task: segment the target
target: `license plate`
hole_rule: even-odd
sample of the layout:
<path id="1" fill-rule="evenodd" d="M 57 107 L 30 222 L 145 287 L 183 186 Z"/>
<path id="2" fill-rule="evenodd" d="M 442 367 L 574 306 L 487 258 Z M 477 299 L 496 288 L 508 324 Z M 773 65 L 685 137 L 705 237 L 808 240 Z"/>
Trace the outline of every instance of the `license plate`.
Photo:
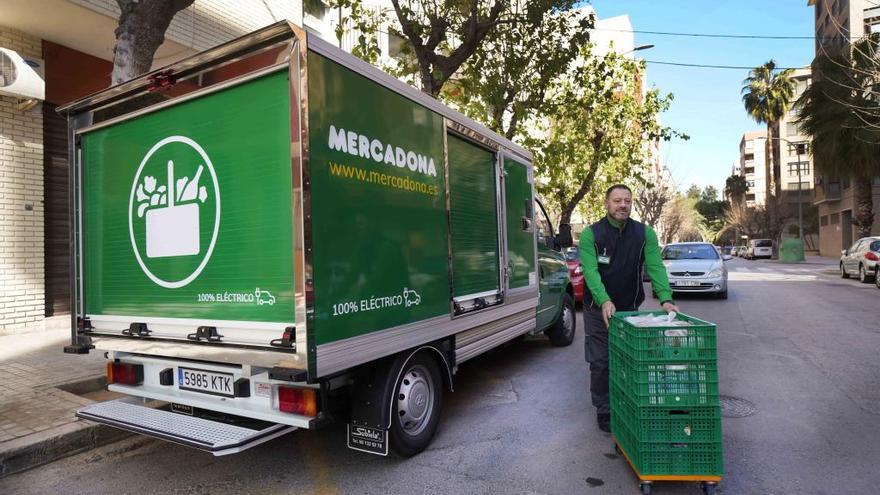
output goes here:
<path id="1" fill-rule="evenodd" d="M 186 390 L 227 397 L 234 397 L 233 386 L 233 374 L 229 373 L 220 373 L 210 371 L 178 367 L 178 385 L 179 389 Z"/>
<path id="2" fill-rule="evenodd" d="M 676 285 L 681 286 L 693 287 L 694 286 L 699 286 L 700 282 L 691 280 L 687 280 L 685 281 L 680 281 L 676 282 Z"/>
<path id="3" fill-rule="evenodd" d="M 388 456 L 388 431 L 383 429 L 378 429 L 355 425 L 349 423 L 347 430 L 347 439 L 348 447 L 352 449 L 383 456 Z"/>

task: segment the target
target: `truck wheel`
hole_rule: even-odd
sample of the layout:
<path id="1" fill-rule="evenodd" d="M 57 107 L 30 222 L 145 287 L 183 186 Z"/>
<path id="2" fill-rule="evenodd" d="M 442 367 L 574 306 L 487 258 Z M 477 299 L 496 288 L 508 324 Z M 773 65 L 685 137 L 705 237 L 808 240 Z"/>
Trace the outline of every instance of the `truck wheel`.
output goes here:
<path id="1" fill-rule="evenodd" d="M 425 354 L 416 354 L 405 366 L 398 380 L 392 400 L 393 410 L 389 435 L 391 448 L 399 455 L 408 458 L 422 451 L 430 444 L 438 425 L 443 393 L 443 383 L 436 360 Z"/>
<path id="2" fill-rule="evenodd" d="M 576 316 L 574 308 L 574 303 L 571 296 L 566 292 L 563 296 L 563 302 L 562 309 L 557 319 L 550 328 L 548 328 L 545 332 L 549 339 L 550 343 L 554 346 L 562 347 L 570 345 L 573 341 L 576 330 Z"/>

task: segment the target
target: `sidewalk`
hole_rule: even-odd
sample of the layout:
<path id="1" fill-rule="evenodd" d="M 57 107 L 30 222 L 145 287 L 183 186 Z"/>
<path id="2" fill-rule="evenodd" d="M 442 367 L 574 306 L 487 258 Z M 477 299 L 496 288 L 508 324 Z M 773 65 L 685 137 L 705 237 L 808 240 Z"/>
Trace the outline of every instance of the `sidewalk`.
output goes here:
<path id="1" fill-rule="evenodd" d="M 4 476 L 114 441 L 125 435 L 122 431 L 95 425 L 78 419 L 73 415 L 77 409 L 94 401 L 78 394 L 104 389 L 105 361 L 102 353 L 93 351 L 86 355 L 63 354 L 63 347 L 70 341 L 70 331 L 65 328 L 27 334 L 0 336 L 0 452 L 0 479 Z"/>

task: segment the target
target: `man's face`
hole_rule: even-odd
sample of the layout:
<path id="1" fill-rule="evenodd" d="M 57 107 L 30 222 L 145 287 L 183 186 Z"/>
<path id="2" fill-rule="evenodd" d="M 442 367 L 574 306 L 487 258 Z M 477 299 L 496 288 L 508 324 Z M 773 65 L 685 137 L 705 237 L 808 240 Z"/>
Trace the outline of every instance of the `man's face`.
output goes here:
<path id="1" fill-rule="evenodd" d="M 624 222 L 630 217 L 632 206 L 632 197 L 630 192 L 625 189 L 619 188 L 613 190 L 605 202 L 606 209 L 609 216 L 618 222 Z"/>

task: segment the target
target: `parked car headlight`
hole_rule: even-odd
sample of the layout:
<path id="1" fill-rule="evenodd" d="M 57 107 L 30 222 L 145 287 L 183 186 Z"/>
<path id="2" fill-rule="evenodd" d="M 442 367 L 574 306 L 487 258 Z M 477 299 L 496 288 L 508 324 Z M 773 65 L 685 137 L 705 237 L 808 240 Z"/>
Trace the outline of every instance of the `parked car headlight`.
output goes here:
<path id="1" fill-rule="evenodd" d="M 723 275 L 723 271 L 721 268 L 717 268 L 712 270 L 707 273 L 707 278 L 718 278 L 722 276 Z"/>

